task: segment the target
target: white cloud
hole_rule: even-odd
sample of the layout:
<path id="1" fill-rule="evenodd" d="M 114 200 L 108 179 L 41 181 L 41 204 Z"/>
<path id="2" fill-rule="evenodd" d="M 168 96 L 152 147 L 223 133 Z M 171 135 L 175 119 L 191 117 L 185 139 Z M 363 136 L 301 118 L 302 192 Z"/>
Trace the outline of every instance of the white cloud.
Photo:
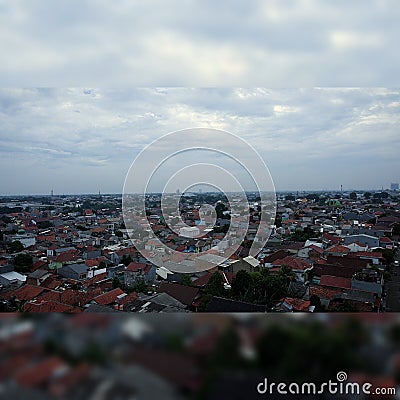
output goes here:
<path id="1" fill-rule="evenodd" d="M 278 189 L 315 189 L 337 187 L 338 181 L 349 187 L 380 187 L 398 179 L 400 163 L 397 152 L 400 144 L 399 90 L 389 89 L 326 88 L 287 90 L 257 89 L 207 89 L 169 88 L 102 90 L 87 89 L 0 89 L 0 131 L 1 171 L 0 185 L 5 193 L 48 193 L 51 186 L 58 192 L 97 192 L 99 188 L 103 191 L 120 192 L 128 167 L 139 152 L 152 141 L 168 132 L 193 127 L 208 127 L 227 130 L 245 139 L 259 151 L 269 167 Z"/>
<path id="2" fill-rule="evenodd" d="M 400 58 L 396 51 L 400 32 L 399 24 L 400 10 L 396 0 L 377 0 L 324 2 L 317 0 L 219 1 L 182 1 L 173 0 L 121 1 L 117 3 L 105 0 L 95 1 L 60 0 L 4 1 L 0 2 L 0 41 L 1 45 L 0 86 L 94 86 L 119 87 L 127 85 L 146 86 L 246 86 L 291 87 L 323 85 L 338 86 L 399 86 L 398 74 Z"/>

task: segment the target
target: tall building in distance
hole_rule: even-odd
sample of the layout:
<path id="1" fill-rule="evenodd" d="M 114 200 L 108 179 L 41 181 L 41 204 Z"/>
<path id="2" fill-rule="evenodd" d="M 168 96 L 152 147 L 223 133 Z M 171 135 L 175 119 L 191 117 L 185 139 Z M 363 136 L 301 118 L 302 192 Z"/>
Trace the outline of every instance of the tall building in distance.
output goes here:
<path id="1" fill-rule="evenodd" d="M 394 191 L 399 190 L 399 183 L 391 183 L 390 188 L 393 192 Z"/>

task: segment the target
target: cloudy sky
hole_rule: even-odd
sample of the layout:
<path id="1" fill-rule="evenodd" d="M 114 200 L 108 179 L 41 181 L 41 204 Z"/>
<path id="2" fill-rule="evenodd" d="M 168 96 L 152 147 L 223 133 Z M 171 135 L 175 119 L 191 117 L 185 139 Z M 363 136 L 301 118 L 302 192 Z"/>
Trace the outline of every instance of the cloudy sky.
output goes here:
<path id="1" fill-rule="evenodd" d="M 350 88 L 278 89 L 201 89 L 179 88 L 95 89 L 84 88 L 64 89 L 0 89 L 0 169 L 0 185 L 2 194 L 47 193 L 53 188 L 56 193 L 121 192 L 126 174 L 133 160 L 146 145 L 165 134 L 176 130 L 195 127 L 206 127 L 226 130 L 244 139 L 260 153 L 269 168 L 277 190 L 338 189 L 342 183 L 345 188 L 380 188 L 400 179 L 400 158 L 398 152 L 400 145 L 400 91 L 392 89 Z"/>
<path id="2" fill-rule="evenodd" d="M 379 188 L 399 179 L 399 90 L 400 53 L 397 49 L 400 38 L 400 9 L 398 0 L 337 0 L 329 2 L 320 0 L 184 0 L 121 0 L 114 2 L 107 0 L 0 0 L 0 169 L 0 194 L 47 193 L 52 189 L 57 193 L 101 192 L 120 192 L 129 166 L 140 150 L 154 139 L 174 130 L 195 127 L 210 127 L 228 130 L 246 140 L 258 150 L 267 164 L 278 190 L 337 189 L 342 183 L 345 188 Z"/>
<path id="3" fill-rule="evenodd" d="M 82 0 L 0 0 L 0 82 L 2 87 L 89 87 L 144 86 L 302 87 L 317 86 L 399 86 L 400 53 L 397 49 L 400 36 L 400 9 L 398 0 L 218 0 Z"/>

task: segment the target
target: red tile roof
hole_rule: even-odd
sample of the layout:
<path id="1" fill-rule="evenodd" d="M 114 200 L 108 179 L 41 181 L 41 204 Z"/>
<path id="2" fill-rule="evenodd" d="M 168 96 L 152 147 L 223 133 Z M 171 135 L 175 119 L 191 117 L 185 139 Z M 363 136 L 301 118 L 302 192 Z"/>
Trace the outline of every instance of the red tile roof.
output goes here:
<path id="1" fill-rule="evenodd" d="M 50 276 L 40 285 L 43 287 L 45 287 L 49 289 L 54 289 L 60 286 L 62 283 L 61 281 L 56 279 L 55 277 L 51 276 Z"/>
<path id="2" fill-rule="evenodd" d="M 96 297 L 100 295 L 102 292 L 100 288 L 95 289 L 87 292 L 84 292 L 72 289 L 68 289 L 64 291 L 50 291 L 43 294 L 36 299 L 39 301 L 51 301 L 61 303 L 70 306 L 81 307 L 88 303 Z"/>
<path id="3" fill-rule="evenodd" d="M 341 245 L 336 245 L 332 246 L 327 249 L 327 253 L 344 253 L 346 254 L 350 252 L 350 249 L 348 247 Z"/>
<path id="4" fill-rule="evenodd" d="M 54 301 L 43 301 L 39 302 L 29 302 L 24 304 L 24 312 L 31 312 L 35 313 L 42 312 L 53 312 L 64 313 L 81 312 L 82 310 L 72 306 Z"/>
<path id="5" fill-rule="evenodd" d="M 333 287 L 343 289 L 350 289 L 351 287 L 351 278 L 347 278 L 334 276 L 326 275 L 322 275 L 320 279 L 320 285 L 323 286 Z"/>
<path id="6" fill-rule="evenodd" d="M 107 276 L 107 272 L 103 272 L 105 273 L 98 274 L 94 276 L 91 278 L 85 279 L 82 283 L 85 287 L 89 287 L 89 286 L 97 284 L 108 279 Z"/>
<path id="7" fill-rule="evenodd" d="M 186 305 L 191 305 L 200 292 L 198 288 L 186 286 L 174 283 L 162 282 L 158 290 L 159 293 L 166 293 L 173 297 L 182 303 Z"/>
<path id="8" fill-rule="evenodd" d="M 212 274 L 207 272 L 202 276 L 196 279 L 192 282 L 193 286 L 200 287 L 206 286 L 208 283 Z"/>
<path id="9" fill-rule="evenodd" d="M 328 233 L 323 233 L 323 235 L 322 235 L 325 240 L 330 242 L 334 244 L 336 244 L 340 243 L 341 239 L 340 237 L 332 235 Z"/>
<path id="10" fill-rule="evenodd" d="M 313 244 L 309 246 L 307 246 L 311 249 L 315 251 L 320 254 L 322 254 L 324 252 L 323 248 L 320 247 Z"/>
<path id="11" fill-rule="evenodd" d="M 309 311 L 310 303 L 310 301 L 302 300 L 302 299 L 286 297 L 286 298 L 283 299 L 283 302 L 291 306 L 293 310 L 298 311 Z"/>
<path id="12" fill-rule="evenodd" d="M 144 270 L 146 266 L 146 264 L 144 263 L 131 262 L 127 267 L 126 270 L 132 272 L 138 272 L 140 270 Z"/>
<path id="13" fill-rule="evenodd" d="M 273 261 L 271 265 L 278 266 L 286 265 L 292 268 L 292 270 L 301 270 L 303 271 L 307 269 L 311 268 L 311 264 L 310 264 L 306 261 L 300 258 L 290 256 L 286 256 L 285 258 Z"/>
<path id="14" fill-rule="evenodd" d="M 17 289 L 13 291 L 8 292 L 3 295 L 5 299 L 9 299 L 14 296 L 19 300 L 22 301 L 27 301 L 32 300 L 38 296 L 46 290 L 45 288 L 40 287 L 26 284 Z"/>
<path id="15" fill-rule="evenodd" d="M 123 307 L 128 305 L 132 302 L 136 300 L 138 298 L 138 294 L 135 292 L 133 292 L 129 294 L 116 301 L 118 301 L 118 305 L 122 305 Z"/>
<path id="16" fill-rule="evenodd" d="M 85 262 L 86 266 L 91 267 L 95 267 L 99 266 L 100 263 L 101 262 L 96 259 L 87 259 Z"/>
<path id="17" fill-rule="evenodd" d="M 116 302 L 118 296 L 119 296 L 125 293 L 119 288 L 116 288 L 108 292 L 104 293 L 99 296 L 98 296 L 93 299 L 97 304 L 104 305 L 109 305 Z"/>
<path id="18" fill-rule="evenodd" d="M 80 252 L 76 250 L 69 250 L 71 251 L 66 251 L 56 256 L 54 261 L 60 263 L 78 260 L 80 256 Z"/>
<path id="19" fill-rule="evenodd" d="M 321 299 L 329 299 L 329 300 L 335 297 L 341 293 L 341 290 L 337 289 L 334 289 L 326 287 L 318 286 L 310 286 L 309 293 L 310 291 L 310 297 L 311 295 L 315 295 L 317 296 Z"/>
<path id="20" fill-rule="evenodd" d="M 36 270 L 44 267 L 48 265 L 48 262 L 47 261 L 40 260 L 36 261 L 33 265 L 32 264 L 31 271 L 36 271 Z"/>

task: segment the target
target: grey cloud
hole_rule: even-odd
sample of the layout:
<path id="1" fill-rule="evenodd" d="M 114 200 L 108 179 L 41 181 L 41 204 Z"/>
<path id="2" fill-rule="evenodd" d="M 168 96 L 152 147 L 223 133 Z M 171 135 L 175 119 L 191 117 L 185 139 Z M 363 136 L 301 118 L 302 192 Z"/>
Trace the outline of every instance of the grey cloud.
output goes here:
<path id="1" fill-rule="evenodd" d="M 278 189 L 314 189 L 338 187 L 337 181 L 352 187 L 378 187 L 398 178 L 399 160 L 397 152 L 400 142 L 398 132 L 400 124 L 400 90 L 379 88 L 329 88 L 277 90 L 273 89 L 212 89 L 162 88 L 110 90 L 106 89 L 77 88 L 73 89 L 0 89 L 0 132 L 2 177 L 0 181 L 4 193 L 33 191 L 40 193 L 47 192 L 49 184 L 58 185 L 58 191 L 73 192 L 97 191 L 100 186 L 103 191 L 120 191 L 129 166 L 138 153 L 153 140 L 169 132 L 190 127 L 212 127 L 229 131 L 245 139 L 258 150 L 270 168 Z"/>
<path id="2" fill-rule="evenodd" d="M 113 3 L 107 0 L 91 1 L 14 0 L 3 4 L 0 10 L 0 37 L 2 45 L 2 61 L 0 65 L 1 86 L 103 86 L 148 85 L 244 86 L 260 86 L 291 87 L 320 85 L 329 86 L 397 86 L 400 56 L 396 50 L 400 31 L 399 24 L 400 10 L 396 0 L 378 0 L 321 2 L 317 0 L 223 1 L 179 1 L 175 0 L 121 1 Z"/>

